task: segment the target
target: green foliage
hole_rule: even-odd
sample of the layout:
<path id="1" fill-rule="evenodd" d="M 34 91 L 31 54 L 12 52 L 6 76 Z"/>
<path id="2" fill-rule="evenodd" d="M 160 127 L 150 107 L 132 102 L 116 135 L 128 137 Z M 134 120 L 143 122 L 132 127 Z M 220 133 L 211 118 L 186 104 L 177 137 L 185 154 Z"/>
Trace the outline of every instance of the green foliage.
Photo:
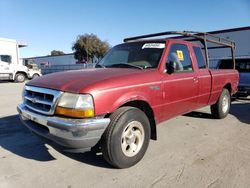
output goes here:
<path id="1" fill-rule="evenodd" d="M 62 51 L 56 50 L 52 50 L 51 52 L 51 56 L 54 56 L 63 55 L 66 54 Z"/>
<path id="2" fill-rule="evenodd" d="M 74 43 L 72 47 L 73 52 L 74 50 L 74 55 L 77 60 L 82 61 L 87 58 L 92 58 L 95 56 L 98 58 L 103 57 L 106 52 L 110 49 L 110 46 L 108 42 L 100 40 L 95 34 L 86 34 L 82 35 L 79 35 Z"/>

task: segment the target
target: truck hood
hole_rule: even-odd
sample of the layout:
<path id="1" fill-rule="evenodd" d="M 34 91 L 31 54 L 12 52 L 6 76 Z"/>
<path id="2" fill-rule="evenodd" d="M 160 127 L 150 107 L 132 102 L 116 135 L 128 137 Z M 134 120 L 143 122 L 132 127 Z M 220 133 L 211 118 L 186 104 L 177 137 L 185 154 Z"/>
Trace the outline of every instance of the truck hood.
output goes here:
<path id="1" fill-rule="evenodd" d="M 99 90 L 103 89 L 99 87 L 106 85 L 105 86 L 106 89 L 108 87 L 106 86 L 113 87 L 111 83 L 118 79 L 117 78 L 127 77 L 131 79 L 133 75 L 137 76 L 146 71 L 142 70 L 121 68 L 98 68 L 94 69 L 90 69 L 73 71 L 69 71 L 49 74 L 35 79 L 27 83 L 27 85 L 46 88 L 52 89 L 69 92 L 76 93 L 80 93 L 82 92 L 84 88 L 92 87 L 93 89 L 94 85 L 99 84 L 99 86 L 98 90 Z M 127 80 L 126 78 L 124 79 Z"/>

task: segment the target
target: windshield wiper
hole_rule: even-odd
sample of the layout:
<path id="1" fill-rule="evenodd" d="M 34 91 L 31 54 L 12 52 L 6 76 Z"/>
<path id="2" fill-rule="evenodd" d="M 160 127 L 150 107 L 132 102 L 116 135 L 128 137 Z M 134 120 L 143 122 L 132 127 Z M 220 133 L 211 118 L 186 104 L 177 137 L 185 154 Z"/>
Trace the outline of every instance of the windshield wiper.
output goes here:
<path id="1" fill-rule="evenodd" d="M 142 70 L 144 68 L 136 65 L 135 65 L 124 63 L 121 63 L 117 64 L 113 64 L 106 67 L 117 67 L 121 68 L 125 67 L 125 68 L 129 67 L 130 69 L 130 67 L 140 69 Z"/>
<path id="2" fill-rule="evenodd" d="M 100 64 L 96 64 L 95 67 L 96 68 L 107 68 L 105 66 Z"/>

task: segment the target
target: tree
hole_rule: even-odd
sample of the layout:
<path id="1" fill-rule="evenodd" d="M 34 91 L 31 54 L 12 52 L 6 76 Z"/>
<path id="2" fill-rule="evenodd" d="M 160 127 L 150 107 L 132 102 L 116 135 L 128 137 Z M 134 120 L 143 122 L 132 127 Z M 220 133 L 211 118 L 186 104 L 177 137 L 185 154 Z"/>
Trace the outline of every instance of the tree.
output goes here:
<path id="1" fill-rule="evenodd" d="M 51 52 L 51 56 L 54 56 L 63 55 L 66 54 L 62 51 L 56 50 L 52 50 Z"/>
<path id="2" fill-rule="evenodd" d="M 103 57 L 106 52 L 110 49 L 110 47 L 109 43 L 100 39 L 94 34 L 86 34 L 82 35 L 79 35 L 76 40 L 73 44 L 72 49 L 74 51 L 74 55 L 77 60 L 82 61 L 86 58 L 87 58 L 87 62 L 89 58 L 93 58 L 95 56 L 98 58 Z"/>

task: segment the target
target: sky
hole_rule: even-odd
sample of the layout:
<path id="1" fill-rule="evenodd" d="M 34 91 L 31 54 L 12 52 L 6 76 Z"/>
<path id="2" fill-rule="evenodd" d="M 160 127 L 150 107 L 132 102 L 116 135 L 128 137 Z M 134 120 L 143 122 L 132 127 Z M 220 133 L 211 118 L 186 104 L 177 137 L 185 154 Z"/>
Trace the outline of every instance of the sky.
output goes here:
<path id="1" fill-rule="evenodd" d="M 161 0 L 128 0 L 124 1 L 112 0 L 30 0 L 0 0 L 0 38 L 9 38 L 28 43 L 28 47 L 20 49 L 20 57 L 29 57 L 49 55 L 52 50 L 60 50 L 66 53 L 72 53 L 71 47 L 78 35 L 89 33 L 94 33 L 102 40 L 109 42 L 111 46 L 118 44 L 123 42 L 123 38 L 140 35 L 166 31 L 177 30 L 181 31 L 185 30 L 202 31 L 204 32 L 239 27 L 250 26 L 250 0 L 181 0 L 177 1 Z"/>

